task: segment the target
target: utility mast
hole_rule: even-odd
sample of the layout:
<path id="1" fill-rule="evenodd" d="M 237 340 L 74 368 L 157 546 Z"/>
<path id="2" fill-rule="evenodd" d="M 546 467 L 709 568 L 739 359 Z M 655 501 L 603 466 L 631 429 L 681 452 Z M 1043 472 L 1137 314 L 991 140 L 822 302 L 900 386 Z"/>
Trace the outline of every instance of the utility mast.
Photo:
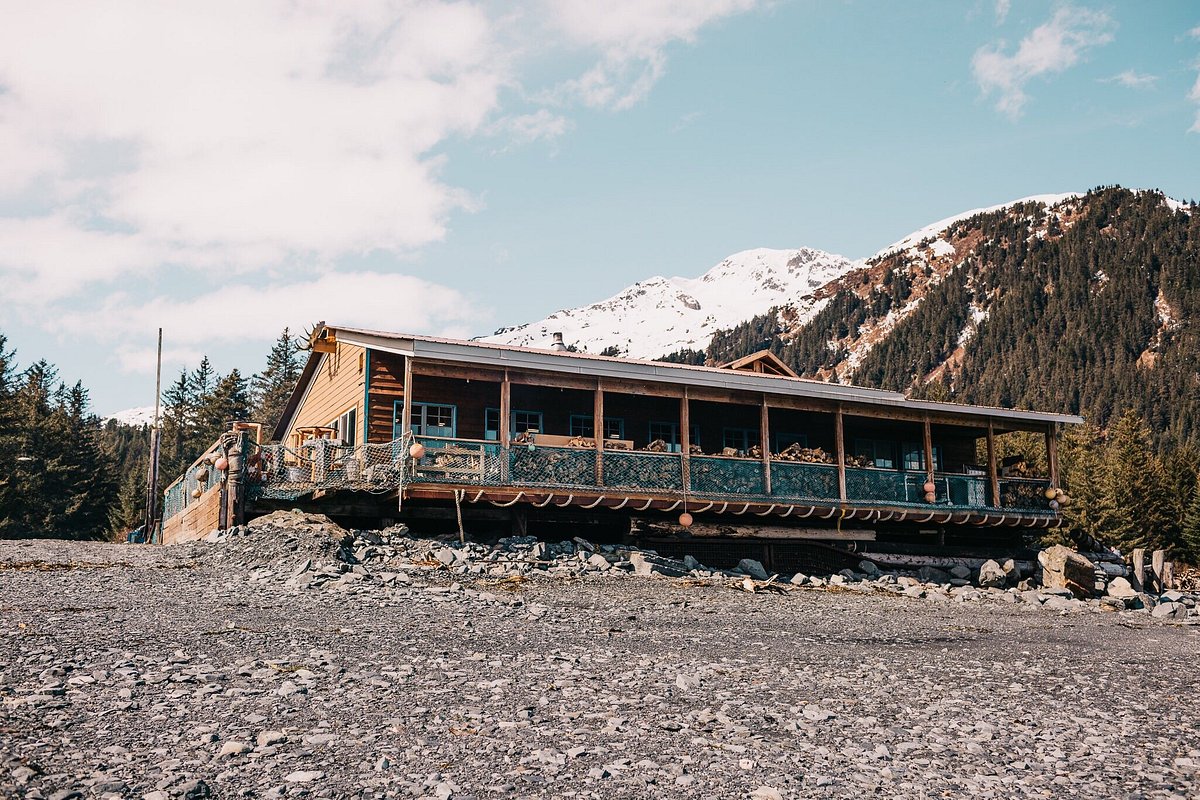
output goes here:
<path id="1" fill-rule="evenodd" d="M 143 532 L 143 540 L 147 543 L 153 542 L 158 516 L 158 474 L 160 443 L 160 418 L 162 343 L 162 328 L 158 328 L 156 382 L 153 426 L 151 430 L 151 447 L 147 478 L 146 497 L 146 514 Z"/>

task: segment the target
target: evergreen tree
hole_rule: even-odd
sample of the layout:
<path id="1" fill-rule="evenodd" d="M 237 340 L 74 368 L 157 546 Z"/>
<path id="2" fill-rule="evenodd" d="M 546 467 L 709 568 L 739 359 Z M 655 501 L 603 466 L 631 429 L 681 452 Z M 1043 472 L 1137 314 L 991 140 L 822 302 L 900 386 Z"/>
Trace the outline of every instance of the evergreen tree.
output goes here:
<path id="1" fill-rule="evenodd" d="M 1197 481 L 1192 489 L 1181 525 L 1180 550 L 1185 559 L 1192 565 L 1200 565 L 1200 476 L 1197 476 Z"/>
<path id="2" fill-rule="evenodd" d="M 226 376 L 217 380 L 210 394 L 200 397 L 197 409 L 197 436 L 193 457 L 199 454 L 229 428 L 229 422 L 236 420 L 249 420 L 251 410 L 251 400 L 249 386 L 236 367 Z"/>
<path id="3" fill-rule="evenodd" d="M 1124 551 L 1139 547 L 1150 549 L 1165 548 L 1178 541 L 1178 520 L 1172 516 L 1171 502 L 1166 493 L 1166 477 L 1161 463 L 1151 449 L 1150 431 L 1136 412 L 1130 411 L 1124 414 L 1111 429 L 1105 455 L 1104 468 L 1097 522 L 1101 540 L 1114 543 Z"/>
<path id="4" fill-rule="evenodd" d="M 15 392 L 15 352 L 7 349 L 7 338 L 0 332 L 0 537 L 8 535 L 14 523 L 13 514 L 18 504 L 19 492 L 16 479 L 17 459 L 22 457 L 18 432 Z"/>
<path id="5" fill-rule="evenodd" d="M 115 541 L 124 541 L 128 532 L 142 526 L 145 520 L 146 480 L 144 473 L 146 466 L 144 458 L 140 470 L 135 466 L 124 474 L 117 494 L 108 514 L 108 534 Z"/>
<path id="6" fill-rule="evenodd" d="M 286 403 L 297 383 L 301 370 L 301 365 L 296 344 L 286 326 L 269 352 L 265 369 L 253 377 L 251 384 L 255 419 L 263 424 L 267 432 L 272 431 L 278 422 Z"/>

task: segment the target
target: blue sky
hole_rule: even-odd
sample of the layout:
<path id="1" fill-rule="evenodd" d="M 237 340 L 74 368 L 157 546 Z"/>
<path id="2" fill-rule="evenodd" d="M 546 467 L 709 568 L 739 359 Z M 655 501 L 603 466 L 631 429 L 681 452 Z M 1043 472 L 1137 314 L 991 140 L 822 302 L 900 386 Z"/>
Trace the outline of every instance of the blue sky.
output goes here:
<path id="1" fill-rule="evenodd" d="M 941 217 L 1033 194 L 1081 190 L 1105 183 L 1159 189 L 1179 199 L 1200 198 L 1200 6 L 1192 2 L 756 2 L 749 0 L 482 3 L 378 1 L 325 7 L 283 2 L 174 9 L 136 4 L 6 4 L 0 49 L 0 326 L 23 363 L 42 356 L 90 387 L 99 413 L 152 402 L 154 328 L 165 326 L 168 377 L 207 352 L 219 371 L 259 369 L 269 342 L 285 324 L 300 329 L 318 319 L 417 332 L 475 335 L 605 297 L 651 274 L 696 276 L 738 249 L 809 246 L 860 258 Z"/>

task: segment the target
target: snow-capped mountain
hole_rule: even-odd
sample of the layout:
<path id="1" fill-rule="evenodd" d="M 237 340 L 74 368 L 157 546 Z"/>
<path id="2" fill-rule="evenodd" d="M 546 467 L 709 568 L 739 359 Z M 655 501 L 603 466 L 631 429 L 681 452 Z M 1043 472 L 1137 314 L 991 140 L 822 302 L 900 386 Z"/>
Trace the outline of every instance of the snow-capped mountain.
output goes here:
<path id="1" fill-rule="evenodd" d="M 863 262 L 808 248 L 793 250 L 753 249 L 731 255 L 698 278 L 655 277 L 636 283 L 606 300 L 579 308 L 558 311 L 539 321 L 502 329 L 482 340 L 504 344 L 545 347 L 555 332 L 562 332 L 565 343 L 593 353 L 615 346 L 623 357 L 654 358 L 686 348 L 705 349 L 715 332 L 726 329 L 777 306 L 789 305 L 795 309 L 798 323 L 816 314 L 828 300 L 822 289 Z"/>
<path id="2" fill-rule="evenodd" d="M 103 417 L 102 422 L 113 420 L 120 424 L 136 427 L 153 424 L 155 406 L 142 406 L 118 411 Z"/>

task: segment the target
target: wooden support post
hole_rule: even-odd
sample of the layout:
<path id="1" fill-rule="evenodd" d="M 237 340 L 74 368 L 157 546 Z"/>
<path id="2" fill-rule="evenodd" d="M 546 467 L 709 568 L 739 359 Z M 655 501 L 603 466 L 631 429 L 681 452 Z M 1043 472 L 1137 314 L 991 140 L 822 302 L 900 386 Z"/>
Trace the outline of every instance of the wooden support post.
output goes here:
<path id="1" fill-rule="evenodd" d="M 999 481 L 996 456 L 994 425 L 993 421 L 989 418 L 987 428 L 987 464 L 991 496 L 991 506 L 1000 507 Z"/>
<path id="2" fill-rule="evenodd" d="M 923 421 L 923 437 L 924 457 L 926 472 L 926 478 L 927 482 L 934 482 L 935 463 L 933 455 L 931 428 L 930 420 L 927 415 Z"/>
<path id="3" fill-rule="evenodd" d="M 690 431 L 690 404 L 686 386 L 684 388 L 684 394 L 680 401 L 680 434 L 682 481 L 684 492 L 690 491 L 690 450 L 691 446 Z"/>
<path id="4" fill-rule="evenodd" d="M 843 412 L 840 403 L 835 410 L 835 438 L 838 474 L 839 499 L 844 502 L 847 498 L 846 481 L 846 461 L 845 457 Z"/>
<path id="5" fill-rule="evenodd" d="M 411 430 L 411 424 L 413 401 L 413 358 L 405 355 L 404 364 L 402 410 L 401 435 Z"/>
<path id="6" fill-rule="evenodd" d="M 1165 551 L 1161 550 L 1156 550 L 1152 552 L 1151 558 L 1152 580 L 1154 593 L 1161 593 L 1164 589 L 1163 577 L 1165 558 Z"/>
<path id="7" fill-rule="evenodd" d="M 1162 587 L 1163 591 L 1175 589 L 1175 570 L 1173 561 L 1164 561 L 1162 571 Z"/>
<path id="8" fill-rule="evenodd" d="M 500 386 L 498 439 L 501 447 L 501 478 L 506 484 L 509 480 L 510 458 L 508 451 L 511 441 L 511 384 L 508 371 L 506 368 Z M 514 535 L 525 535 L 524 530 Z"/>
<path id="9" fill-rule="evenodd" d="M 763 465 L 764 483 L 765 494 L 772 495 L 772 489 L 769 428 L 769 410 L 765 393 L 761 397 L 760 414 L 760 446 Z"/>
<path id="10" fill-rule="evenodd" d="M 1060 489 L 1057 453 L 1057 431 L 1055 423 L 1051 423 L 1047 428 L 1046 439 L 1046 444 L 1049 478 L 1051 487 Z"/>
<path id="11" fill-rule="evenodd" d="M 1142 548 L 1134 548 L 1131 555 L 1132 567 L 1132 585 L 1135 590 L 1139 592 L 1145 591 L 1145 550 Z"/>
<path id="12" fill-rule="evenodd" d="M 596 485 L 603 485 L 603 459 L 604 437 L 604 395 L 602 382 L 598 379 L 594 395 L 594 422 L 593 431 L 596 450 L 595 473 Z"/>

